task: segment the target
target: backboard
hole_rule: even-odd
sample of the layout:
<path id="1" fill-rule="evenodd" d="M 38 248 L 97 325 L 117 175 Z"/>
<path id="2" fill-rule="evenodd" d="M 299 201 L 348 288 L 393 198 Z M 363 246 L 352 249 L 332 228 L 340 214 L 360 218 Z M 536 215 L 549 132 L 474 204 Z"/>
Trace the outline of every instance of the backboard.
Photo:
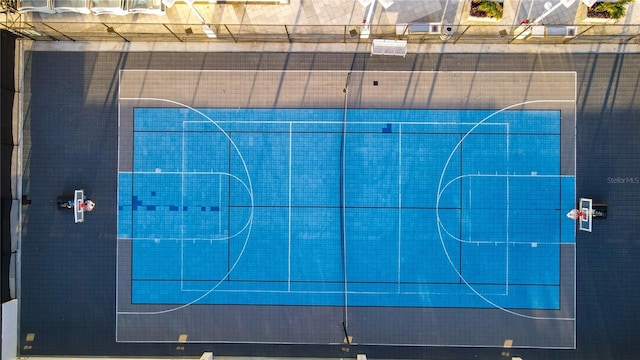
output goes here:
<path id="1" fill-rule="evenodd" d="M 75 223 L 79 223 L 84 221 L 84 191 L 82 190 L 75 190 L 74 193 L 74 208 L 73 206 L 74 213 L 74 217 Z"/>
<path id="2" fill-rule="evenodd" d="M 579 204 L 579 210 L 581 214 L 578 220 L 579 222 L 579 230 L 585 231 L 592 232 L 593 207 L 593 203 L 592 199 L 585 198 L 581 198 Z"/>

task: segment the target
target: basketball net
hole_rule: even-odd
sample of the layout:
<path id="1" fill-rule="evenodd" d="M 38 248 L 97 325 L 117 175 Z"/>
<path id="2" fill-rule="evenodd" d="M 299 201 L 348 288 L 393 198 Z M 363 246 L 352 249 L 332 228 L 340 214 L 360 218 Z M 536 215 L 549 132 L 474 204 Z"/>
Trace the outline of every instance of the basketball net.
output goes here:
<path id="1" fill-rule="evenodd" d="M 567 213 L 566 216 L 571 219 L 575 221 L 583 217 L 584 213 L 581 211 L 577 209 L 573 209 Z"/>

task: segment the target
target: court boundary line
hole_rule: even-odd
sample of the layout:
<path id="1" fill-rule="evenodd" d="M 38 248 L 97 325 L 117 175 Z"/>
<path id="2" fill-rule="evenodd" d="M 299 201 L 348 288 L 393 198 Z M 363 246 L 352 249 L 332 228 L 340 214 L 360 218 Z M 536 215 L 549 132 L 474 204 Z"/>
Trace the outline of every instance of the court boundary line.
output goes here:
<path id="1" fill-rule="evenodd" d="M 348 73 L 355 74 L 389 73 L 416 74 L 439 74 L 443 73 L 456 74 L 476 74 L 480 73 L 487 74 L 566 74 L 564 75 L 572 74 L 577 77 L 577 71 L 556 71 L 534 70 L 529 71 L 525 70 L 506 71 L 502 70 L 489 70 L 485 71 L 463 70 L 455 70 L 451 71 L 443 70 L 423 70 L 419 71 L 405 70 L 394 71 L 384 70 L 298 70 L 294 69 L 290 70 L 284 70 L 268 69 L 262 70 L 240 69 L 225 70 L 211 69 L 204 69 L 200 70 L 192 69 L 177 69 L 173 70 L 151 69 L 120 69 L 119 72 L 124 73 L 128 72 L 135 73 L 165 73 L 169 72 L 186 73 L 278 73 L 299 73 L 303 74 L 316 73 L 334 73 L 347 75 Z M 578 95 L 576 90 L 575 95 Z M 574 98 L 574 101 L 578 98 Z"/>
<path id="2" fill-rule="evenodd" d="M 574 115 L 576 114 L 577 84 L 576 71 L 518 71 L 514 72 L 506 71 L 480 71 L 483 73 L 524 73 L 528 74 L 535 73 L 566 73 L 573 74 L 576 82 L 576 86 L 574 86 Z M 378 345 L 403 346 L 425 346 L 446 347 L 450 346 L 467 347 L 474 347 L 480 345 L 453 345 L 431 344 L 419 343 L 411 344 L 378 343 Z M 549 347 L 541 346 L 537 346 L 534 348 L 545 349 L 575 349 L 576 340 L 576 326 L 574 321 L 573 347 L 553 346 Z M 574 250 L 573 255 L 574 266 L 573 273 L 573 282 L 574 302 L 573 310 L 575 313 L 576 305 L 576 273 L 575 269 L 576 259 L 576 253 Z M 478 73 L 478 71 L 432 71 L 429 73 Z M 120 70 L 119 77 L 125 71 L 138 71 L 142 72 L 161 71 L 163 70 L 152 70 L 136 69 L 134 70 Z M 295 342 L 246 342 L 249 343 L 266 344 L 270 343 L 287 344 L 298 344 Z M 573 175 L 575 178 L 577 152 L 574 139 L 574 167 Z M 118 274 L 119 265 L 118 264 L 119 253 L 116 249 L 116 273 Z M 118 287 L 116 284 L 116 315 L 120 315 L 117 311 L 118 303 Z M 142 343 L 149 343 L 148 339 L 143 341 L 117 341 L 119 342 Z M 278 73 L 297 72 L 288 70 L 271 70 Z M 118 124 L 120 121 L 120 101 L 118 101 Z M 268 72 L 270 71 L 250 70 L 243 71 L 256 73 L 261 72 Z M 181 71 L 205 72 L 208 70 L 182 70 Z M 381 72 L 389 72 L 387 71 L 361 71 L 362 73 Z M 153 341 L 161 343 L 172 343 L 176 341 Z M 118 324 L 117 320 L 118 316 L 116 316 L 116 337 L 117 339 Z M 575 246 L 575 243 L 562 243 L 559 245 L 568 245 Z M 236 342 L 218 341 L 214 343 L 238 343 Z M 190 339 L 189 343 L 200 343 L 200 341 L 191 341 Z M 334 73 L 338 71 L 326 70 L 326 72 Z M 118 147 L 118 158 L 120 158 L 120 147 Z M 312 72 L 301 70 L 299 72 L 307 73 Z M 202 343 L 211 343 L 211 341 L 202 341 Z M 340 342 L 330 344 L 343 345 Z M 575 115 L 574 117 L 574 129 L 575 131 Z M 514 344 L 513 348 L 520 348 Z M 577 192 L 574 186 L 574 195 Z M 575 139 L 576 133 L 574 130 L 574 137 Z M 211 70 L 217 72 L 223 71 Z M 323 342 L 318 344 L 327 344 Z"/>

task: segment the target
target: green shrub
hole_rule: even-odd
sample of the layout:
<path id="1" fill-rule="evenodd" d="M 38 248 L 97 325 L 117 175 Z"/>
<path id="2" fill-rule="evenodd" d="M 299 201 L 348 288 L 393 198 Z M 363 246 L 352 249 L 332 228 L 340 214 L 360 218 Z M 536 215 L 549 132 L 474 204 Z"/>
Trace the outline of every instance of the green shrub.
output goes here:
<path id="1" fill-rule="evenodd" d="M 503 9 L 502 4 L 496 1 L 488 0 L 480 0 L 478 1 L 474 1 L 478 4 L 477 8 L 482 11 L 485 12 L 487 17 L 492 17 L 500 20 L 503 14 Z"/>
<path id="2" fill-rule="evenodd" d="M 616 2 L 602 2 L 597 4 L 593 9 L 594 11 L 599 12 L 604 12 L 608 13 L 611 19 L 619 19 L 625 16 L 627 4 L 635 0 L 620 0 Z"/>

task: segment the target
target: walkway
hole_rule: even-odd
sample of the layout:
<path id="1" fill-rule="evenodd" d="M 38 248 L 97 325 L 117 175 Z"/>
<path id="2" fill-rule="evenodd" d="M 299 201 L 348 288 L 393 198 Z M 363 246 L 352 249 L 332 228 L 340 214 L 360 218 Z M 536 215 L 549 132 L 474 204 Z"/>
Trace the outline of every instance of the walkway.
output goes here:
<path id="1" fill-rule="evenodd" d="M 345 36 L 342 42 L 353 41 L 362 33 L 362 25 L 368 14 L 368 8 L 362 5 L 365 0 L 338 1 L 334 0 L 290 0 L 290 4 L 220 3 L 197 2 L 192 8 L 183 2 L 177 2 L 162 15 L 138 14 L 114 15 L 100 15 L 72 13 L 47 14 L 34 12 L 22 14 L 15 25 L 36 30 L 29 35 L 37 39 L 78 40 L 185 41 L 211 41 L 202 26 L 202 18 L 218 35 L 220 40 L 249 40 L 256 35 L 269 35 L 275 40 L 289 40 L 313 42 L 335 42 Z M 387 1 L 377 1 L 370 23 L 372 37 L 407 37 L 402 24 L 423 22 L 454 25 L 454 40 L 463 37 L 463 41 L 468 43 L 470 38 L 485 43 L 498 43 L 508 41 L 523 30 L 519 25 L 526 20 L 538 19 L 541 25 L 577 25 L 578 38 L 589 36 L 592 40 L 598 37 L 608 38 L 615 37 L 617 42 L 637 43 L 640 26 L 640 5 L 633 3 L 628 5 L 627 15 L 615 23 L 610 21 L 606 23 L 585 20 L 587 7 L 581 0 L 574 0 L 568 7 L 558 2 L 550 0 L 505 0 L 503 18 L 496 22 L 480 21 L 469 17 L 470 0 L 397 0 L 385 8 Z M 412 34 L 413 40 L 442 42 L 437 34 L 419 38 Z"/>

